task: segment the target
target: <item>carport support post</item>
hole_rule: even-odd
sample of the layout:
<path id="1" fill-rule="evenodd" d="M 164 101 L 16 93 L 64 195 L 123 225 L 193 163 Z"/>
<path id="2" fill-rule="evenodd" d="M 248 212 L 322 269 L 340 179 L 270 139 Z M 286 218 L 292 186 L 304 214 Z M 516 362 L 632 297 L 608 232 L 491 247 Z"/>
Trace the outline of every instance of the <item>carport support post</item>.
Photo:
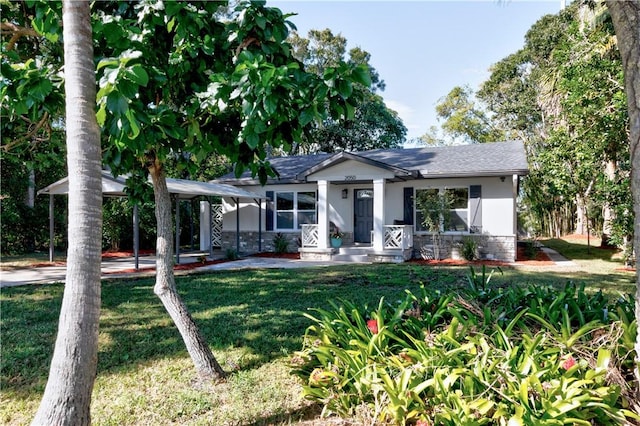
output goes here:
<path id="1" fill-rule="evenodd" d="M 134 203 L 133 210 L 133 246 L 135 262 L 135 270 L 137 271 L 139 268 L 139 218 L 138 205 Z"/>
<path id="2" fill-rule="evenodd" d="M 49 235 L 50 242 L 49 247 L 49 261 L 53 263 L 54 257 L 54 195 L 49 193 L 49 226 L 50 230 Z"/>
<path id="3" fill-rule="evenodd" d="M 175 223 L 176 221 L 175 244 L 176 260 L 176 264 L 180 264 L 180 200 L 178 195 L 176 195 L 176 210 L 175 214 L 176 216 Z"/>
<path id="4" fill-rule="evenodd" d="M 232 198 L 236 205 L 236 254 L 240 253 L 239 249 L 240 241 L 240 220 L 239 211 L 240 207 L 239 202 L 239 198 Z"/>
<path id="5" fill-rule="evenodd" d="M 212 231 L 213 233 L 212 224 L 213 213 L 212 210 L 212 202 L 211 197 L 207 197 L 207 199 L 209 206 L 209 237 L 209 255 L 212 259 L 213 255 L 213 236 Z"/>
<path id="6" fill-rule="evenodd" d="M 259 227 L 258 232 L 258 252 L 262 252 L 262 221 L 261 216 L 262 218 L 261 211 L 261 199 L 257 199 L 253 200 L 258 204 L 258 215 L 259 213 L 258 224 Z"/>

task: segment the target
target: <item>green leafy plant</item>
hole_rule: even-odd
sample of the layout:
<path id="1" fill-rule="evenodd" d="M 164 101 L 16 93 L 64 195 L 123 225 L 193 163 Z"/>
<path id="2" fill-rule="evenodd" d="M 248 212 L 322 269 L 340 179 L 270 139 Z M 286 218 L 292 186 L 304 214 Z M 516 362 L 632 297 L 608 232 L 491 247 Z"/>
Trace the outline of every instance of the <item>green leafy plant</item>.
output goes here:
<path id="1" fill-rule="evenodd" d="M 288 252 L 288 248 L 289 242 L 284 234 L 280 232 L 279 232 L 277 233 L 276 233 L 273 240 L 274 248 L 275 253 L 282 254 L 282 253 L 286 253 Z"/>
<path id="2" fill-rule="evenodd" d="M 464 237 L 462 241 L 462 255 L 465 260 L 470 261 L 476 260 L 478 256 L 477 257 L 478 244 L 475 238 L 471 237 Z"/>
<path id="3" fill-rule="evenodd" d="M 335 226 L 331 231 L 330 234 L 330 238 L 336 239 L 340 239 L 344 237 L 344 233 L 340 231 L 339 227 Z"/>
<path id="4" fill-rule="evenodd" d="M 225 258 L 229 260 L 237 260 L 239 257 L 238 253 L 235 249 L 231 248 L 227 248 L 225 252 Z"/>
<path id="5" fill-rule="evenodd" d="M 350 302 L 332 303 L 332 310 L 315 310 L 317 315 L 305 315 L 314 323 L 307 329 L 303 347 L 292 359 L 297 361 L 294 373 L 304 381 L 303 387 L 305 396 L 324 405 L 324 412 L 350 416 L 365 407 L 370 410 L 369 417 L 382 424 L 541 424 L 613 425 L 640 419 L 637 414 L 626 408 L 632 396 L 623 380 L 615 379 L 612 370 L 625 377 L 632 372 L 633 335 L 620 331 L 633 327 L 626 318 L 633 306 L 628 299 L 609 301 L 570 283 L 563 289 L 489 286 L 492 274 L 477 274 L 471 269 L 468 292 L 457 294 L 430 293 L 423 285 L 419 296 L 407 291 L 405 300 L 393 305 L 380 300 L 377 309 L 359 308 Z M 560 303 L 565 305 L 559 318 L 554 313 Z M 611 314 L 598 316 L 595 311 L 601 308 Z M 624 321 L 617 320 L 614 312 L 619 312 Z"/>

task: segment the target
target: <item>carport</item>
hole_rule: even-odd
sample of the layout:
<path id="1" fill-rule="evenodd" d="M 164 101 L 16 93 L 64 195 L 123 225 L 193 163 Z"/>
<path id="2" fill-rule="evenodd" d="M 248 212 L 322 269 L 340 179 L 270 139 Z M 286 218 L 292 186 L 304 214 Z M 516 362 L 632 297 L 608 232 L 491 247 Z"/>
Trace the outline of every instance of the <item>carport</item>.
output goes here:
<path id="1" fill-rule="evenodd" d="M 202 182 L 180 179 L 166 178 L 167 186 L 170 194 L 176 198 L 176 220 L 175 243 L 176 263 L 179 263 L 180 257 L 179 232 L 180 226 L 180 201 L 192 200 L 198 197 L 219 197 L 231 199 L 236 207 L 236 249 L 239 253 L 239 209 L 241 200 L 250 200 L 256 202 L 261 210 L 260 205 L 264 196 L 226 184 Z M 49 217 L 50 237 L 49 260 L 53 262 L 54 252 L 54 195 L 67 195 L 69 191 L 68 176 L 38 191 L 38 195 L 49 195 Z M 125 176 L 114 177 L 110 171 L 102 170 L 102 194 L 106 197 L 127 197 L 125 192 L 126 180 Z M 137 208 L 134 204 L 133 221 L 133 231 L 135 267 L 138 270 L 139 262 L 139 221 Z M 261 242 L 261 227 L 258 237 Z M 214 248 L 210 244 L 210 254 Z"/>

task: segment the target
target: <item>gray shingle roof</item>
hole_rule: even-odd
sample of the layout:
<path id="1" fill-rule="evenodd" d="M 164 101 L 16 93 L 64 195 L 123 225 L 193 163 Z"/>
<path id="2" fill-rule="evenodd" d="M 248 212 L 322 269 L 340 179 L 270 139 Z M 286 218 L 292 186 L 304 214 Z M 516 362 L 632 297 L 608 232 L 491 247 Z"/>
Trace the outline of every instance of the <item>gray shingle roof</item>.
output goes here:
<path id="1" fill-rule="evenodd" d="M 402 149 L 382 149 L 366 151 L 355 153 L 360 157 L 411 171 L 416 171 L 418 178 L 430 178 L 509 175 L 513 174 L 524 175 L 528 174 L 528 165 L 524 145 L 520 140 L 504 142 L 464 145 Z M 272 165 L 280 174 L 280 179 L 270 179 L 268 183 L 288 183 L 301 182 L 300 176 L 304 176 L 306 170 L 313 168 L 321 163 L 330 168 L 332 156 L 338 158 L 338 154 L 318 154 L 304 156 L 274 157 L 269 160 Z M 232 174 L 226 175 L 215 181 L 236 184 L 256 184 L 257 180 L 253 179 L 249 173 L 245 173 L 237 180 Z"/>

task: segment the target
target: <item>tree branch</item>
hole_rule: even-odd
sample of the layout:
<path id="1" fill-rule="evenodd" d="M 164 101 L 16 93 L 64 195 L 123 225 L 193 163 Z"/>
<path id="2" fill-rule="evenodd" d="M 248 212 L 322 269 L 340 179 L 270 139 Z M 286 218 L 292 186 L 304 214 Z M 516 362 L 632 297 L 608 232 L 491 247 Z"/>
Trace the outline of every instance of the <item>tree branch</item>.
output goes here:
<path id="1" fill-rule="evenodd" d="M 14 48 L 16 43 L 21 37 L 26 36 L 38 37 L 40 36 L 36 31 L 31 28 L 23 27 L 7 22 L 1 22 L 0 27 L 1 35 L 12 34 L 11 38 L 6 46 L 6 51 L 12 51 Z"/>

